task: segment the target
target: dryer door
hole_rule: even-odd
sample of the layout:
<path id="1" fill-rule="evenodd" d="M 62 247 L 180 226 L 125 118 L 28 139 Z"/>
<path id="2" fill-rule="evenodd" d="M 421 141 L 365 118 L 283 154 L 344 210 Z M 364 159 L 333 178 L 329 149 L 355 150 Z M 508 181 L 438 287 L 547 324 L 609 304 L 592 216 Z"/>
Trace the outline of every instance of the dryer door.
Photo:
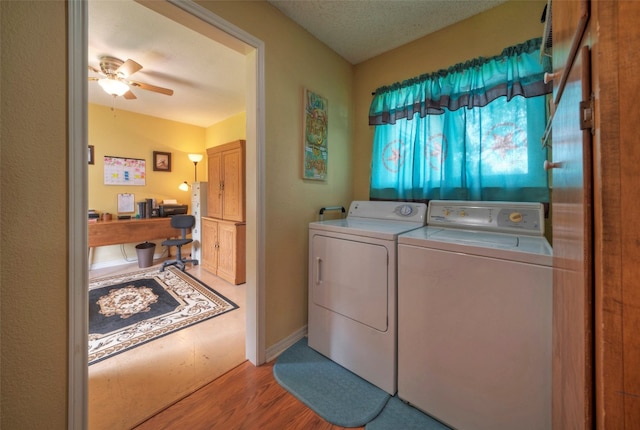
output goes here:
<path id="1" fill-rule="evenodd" d="M 388 331 L 388 252 L 386 247 L 382 245 L 313 234 L 311 248 L 312 252 L 311 265 L 311 292 L 313 303 L 380 331 Z"/>

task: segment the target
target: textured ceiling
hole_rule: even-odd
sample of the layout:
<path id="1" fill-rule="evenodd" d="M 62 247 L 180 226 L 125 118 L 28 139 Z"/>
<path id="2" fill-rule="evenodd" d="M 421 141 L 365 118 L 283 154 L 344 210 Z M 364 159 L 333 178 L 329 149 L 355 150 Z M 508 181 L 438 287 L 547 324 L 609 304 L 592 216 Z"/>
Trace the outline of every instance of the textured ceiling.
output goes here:
<path id="1" fill-rule="evenodd" d="M 198 32 L 192 30 L 131 0 L 88 0 L 89 64 L 99 69 L 99 56 L 108 55 L 124 60 L 131 59 L 144 66 L 131 79 L 174 90 L 173 97 L 133 88 L 137 100 L 127 100 L 122 97 L 113 98 L 102 91 L 96 82 L 89 82 L 89 102 L 176 121 L 206 127 L 245 110 L 245 56 Z M 445 1 L 423 0 L 299 0 L 291 1 L 271 0 L 272 4 L 352 64 L 361 62 L 505 2 L 505 0 L 451 0 Z M 97 76 L 93 71 L 88 76 Z"/>
<path id="2" fill-rule="evenodd" d="M 501 4 L 507 0 L 341 0 L 268 0 L 277 8 L 335 51 L 352 64 L 356 64 L 412 41 Z"/>

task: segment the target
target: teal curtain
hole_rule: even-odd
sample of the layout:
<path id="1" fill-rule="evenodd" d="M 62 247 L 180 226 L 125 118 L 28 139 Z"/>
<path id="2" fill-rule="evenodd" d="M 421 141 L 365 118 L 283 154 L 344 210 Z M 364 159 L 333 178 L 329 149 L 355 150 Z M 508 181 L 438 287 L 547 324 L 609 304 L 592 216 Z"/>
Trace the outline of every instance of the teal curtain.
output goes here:
<path id="1" fill-rule="evenodd" d="M 552 91 L 552 85 L 543 83 L 543 75 L 550 65 L 540 63 L 539 51 L 541 39 L 534 39 L 517 46 L 505 49 L 501 55 L 488 59 L 478 59 L 441 71 L 378 89 L 372 102 L 369 117 L 375 128 L 372 162 L 370 199 L 415 200 L 446 199 L 472 200 L 549 201 L 547 176 L 542 167 L 547 155 L 540 142 L 546 125 L 546 95 Z"/>

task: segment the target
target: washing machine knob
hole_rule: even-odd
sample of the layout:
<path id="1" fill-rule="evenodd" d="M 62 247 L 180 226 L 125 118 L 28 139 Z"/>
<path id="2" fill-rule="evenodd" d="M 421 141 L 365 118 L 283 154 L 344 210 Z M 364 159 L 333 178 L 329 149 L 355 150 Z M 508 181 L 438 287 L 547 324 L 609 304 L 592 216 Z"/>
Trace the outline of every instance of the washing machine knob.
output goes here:
<path id="1" fill-rule="evenodd" d="M 523 221 L 523 216 L 521 213 L 517 212 L 512 212 L 509 216 L 510 221 L 515 223 L 519 223 Z"/>

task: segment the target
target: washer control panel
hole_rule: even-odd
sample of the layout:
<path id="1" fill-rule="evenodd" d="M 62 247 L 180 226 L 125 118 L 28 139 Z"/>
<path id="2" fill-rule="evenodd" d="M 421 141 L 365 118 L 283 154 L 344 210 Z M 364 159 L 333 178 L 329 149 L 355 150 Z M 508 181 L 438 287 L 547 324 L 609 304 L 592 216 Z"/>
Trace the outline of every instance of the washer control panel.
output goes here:
<path id="1" fill-rule="evenodd" d="M 427 218 L 427 225 L 455 228 L 461 228 L 502 232 L 518 232 L 524 234 L 543 236 L 544 232 L 544 206 L 540 203 L 505 202 L 461 201 L 433 200 L 429 202 Z"/>

